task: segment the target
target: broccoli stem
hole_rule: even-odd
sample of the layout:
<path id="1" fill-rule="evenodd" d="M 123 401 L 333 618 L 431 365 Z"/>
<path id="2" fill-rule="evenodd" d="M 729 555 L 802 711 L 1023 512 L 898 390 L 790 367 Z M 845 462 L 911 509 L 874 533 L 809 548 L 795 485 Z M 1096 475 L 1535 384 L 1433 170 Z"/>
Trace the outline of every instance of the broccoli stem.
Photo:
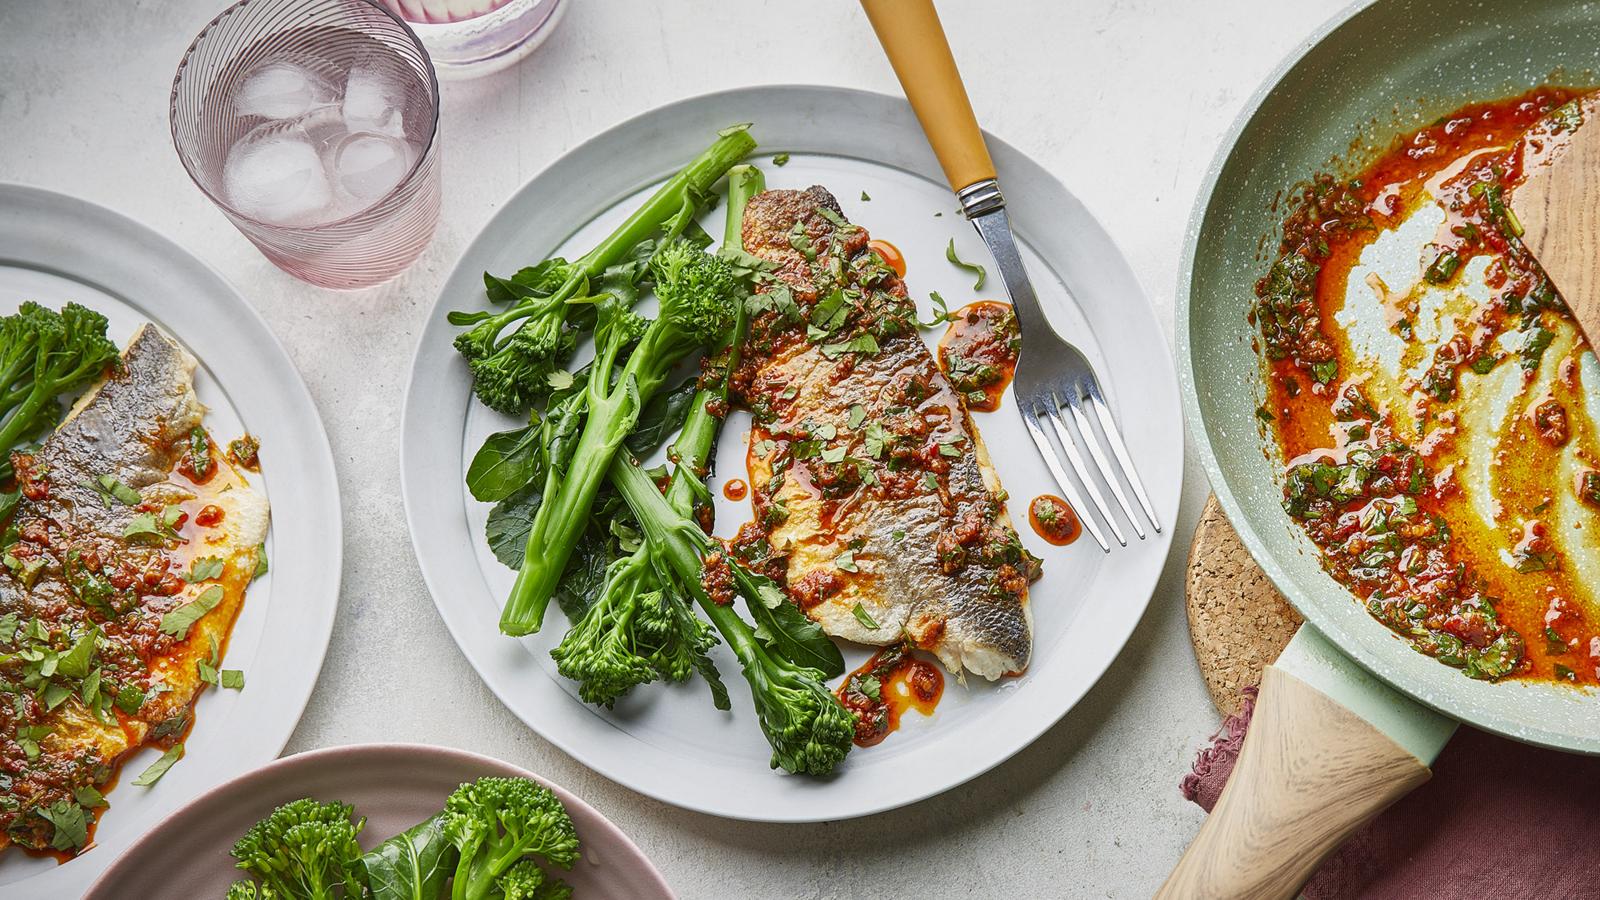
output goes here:
<path id="1" fill-rule="evenodd" d="M 501 617 L 501 631 L 516 637 L 537 631 L 573 550 L 587 526 L 588 515 L 611 460 L 637 422 L 640 410 L 663 388 L 670 373 L 680 360 L 706 343 L 724 341 L 744 308 L 743 284 L 728 261 L 705 253 L 686 241 L 676 241 L 660 250 L 652 259 L 661 311 L 653 322 L 640 319 L 613 297 L 599 300 L 598 351 L 586 385 L 587 413 L 571 466 L 561 477 L 554 494 L 545 494 L 528 533 L 523 562 Z M 614 384 L 611 377 L 621 353 L 636 335 L 638 339 Z"/>
<path id="2" fill-rule="evenodd" d="M 609 477 L 644 529 L 645 545 L 639 552 L 654 554 L 671 569 L 735 655 L 751 688 L 764 733 L 774 748 L 774 766 L 815 775 L 827 774 L 849 750 L 851 729 L 849 716 L 812 673 L 775 658 L 757 641 L 754 629 L 732 606 L 716 603 L 702 583 L 703 557 L 717 546 L 692 518 L 694 501 L 705 490 L 700 480 L 722 420 L 708 409 L 708 403 L 727 400 L 730 380 L 726 377 L 698 392 L 673 451 L 678 464 L 665 497 L 647 474 L 624 454 L 612 461 Z M 740 247 L 743 212 L 748 199 L 765 189 L 761 171 L 742 165 L 729 172 L 729 198 L 724 246 Z M 736 367 L 747 322 L 742 305 L 727 349 L 729 376 Z M 752 593 L 751 580 L 734 565 L 735 583 L 748 604 L 762 601 Z M 807 701 L 820 705 L 807 709 Z"/>
<path id="3" fill-rule="evenodd" d="M 666 225 L 683 216 L 685 209 L 698 209 L 697 196 L 707 194 L 721 177 L 757 146 L 746 124 L 729 128 L 720 133 L 718 139 L 676 175 L 670 179 L 605 240 L 574 264 L 575 275 L 568 280 L 598 277 L 609 266 L 619 261 L 628 251 Z M 565 284 L 557 296 L 564 292 L 571 296 Z M 677 224 L 680 233 L 683 224 Z"/>
<path id="4" fill-rule="evenodd" d="M 726 355 L 725 375 L 718 383 L 699 390 L 690 405 L 690 411 L 672 448 L 677 465 L 667 492 L 667 500 L 672 507 L 687 514 L 691 512 L 694 499 L 699 492 L 696 482 L 706 469 L 707 459 L 715 441 L 723 420 L 709 411 L 708 404 L 714 403 L 725 406 L 729 396 L 729 381 L 740 360 L 740 353 L 748 322 L 746 311 L 742 303 L 736 315 L 734 328 L 727 341 L 713 356 Z M 741 247 L 743 212 L 749 199 L 765 189 L 764 174 L 753 166 L 740 164 L 728 172 L 728 198 L 724 247 Z"/>
<path id="5" fill-rule="evenodd" d="M 552 296 L 540 302 L 533 312 L 561 307 L 578 292 L 588 279 L 599 277 L 608 267 L 617 263 L 633 248 L 666 226 L 672 238 L 681 232 L 686 220 L 699 206 L 697 198 L 708 193 L 720 178 L 757 146 L 746 124 L 725 129 L 709 147 L 665 183 L 640 207 L 598 245 L 574 263 L 565 282 Z"/>

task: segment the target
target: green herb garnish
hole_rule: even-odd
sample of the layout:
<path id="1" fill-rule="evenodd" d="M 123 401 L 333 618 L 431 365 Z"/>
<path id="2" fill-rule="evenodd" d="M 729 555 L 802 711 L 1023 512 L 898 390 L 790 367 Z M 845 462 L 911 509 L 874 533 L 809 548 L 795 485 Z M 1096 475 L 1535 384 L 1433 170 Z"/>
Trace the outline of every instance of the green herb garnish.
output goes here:
<path id="1" fill-rule="evenodd" d="M 185 638 L 193 624 L 217 606 L 225 596 L 222 586 L 213 584 L 202 591 L 191 602 L 175 608 L 163 614 L 159 627 L 160 632 L 179 639 Z"/>
<path id="2" fill-rule="evenodd" d="M 946 257 L 949 262 L 976 275 L 976 280 L 973 286 L 974 291 L 981 290 L 986 282 L 986 269 L 981 265 L 964 261 L 957 256 L 953 237 L 947 244 Z"/>
<path id="3" fill-rule="evenodd" d="M 184 744 L 176 744 L 165 752 L 161 757 L 147 768 L 134 780 L 134 784 L 140 786 L 150 786 L 156 783 L 182 758 L 184 751 Z"/>
<path id="4" fill-rule="evenodd" d="M 852 613 L 855 619 L 865 628 L 871 630 L 875 630 L 881 627 L 877 621 L 866 611 L 860 602 L 856 602 L 852 609 Z"/>

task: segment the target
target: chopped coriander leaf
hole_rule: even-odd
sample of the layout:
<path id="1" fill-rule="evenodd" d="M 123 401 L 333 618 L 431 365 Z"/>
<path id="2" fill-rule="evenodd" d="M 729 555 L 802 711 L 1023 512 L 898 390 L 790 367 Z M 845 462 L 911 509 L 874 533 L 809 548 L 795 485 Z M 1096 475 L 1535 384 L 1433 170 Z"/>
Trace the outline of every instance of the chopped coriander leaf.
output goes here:
<path id="1" fill-rule="evenodd" d="M 867 193 L 867 192 L 863 190 L 860 195 L 861 202 L 868 202 L 872 199 Z"/>
<path id="2" fill-rule="evenodd" d="M 131 539 L 143 537 L 152 537 L 162 541 L 169 536 L 162 528 L 154 514 L 147 512 L 136 514 L 123 531 L 123 537 Z"/>
<path id="3" fill-rule="evenodd" d="M 256 564 L 253 575 L 253 579 L 258 578 L 268 573 L 268 559 L 264 543 L 257 546 L 255 554 L 256 556 Z"/>
<path id="4" fill-rule="evenodd" d="M 196 480 L 202 482 L 208 479 L 213 470 L 214 464 L 211 457 L 211 449 L 209 437 L 201 427 L 196 427 L 191 430 L 189 439 L 188 458 L 189 468 Z"/>
<path id="5" fill-rule="evenodd" d="M 1570 668 L 1561 664 L 1554 665 L 1554 673 L 1557 678 L 1573 682 L 1577 682 L 1576 673 Z"/>
<path id="6" fill-rule="evenodd" d="M 882 456 L 884 449 L 893 439 L 892 435 L 879 423 L 875 421 L 867 425 L 864 441 L 864 451 L 875 460 Z"/>
<path id="7" fill-rule="evenodd" d="M 847 427 L 853 430 L 860 427 L 866 417 L 866 411 L 864 406 L 858 403 L 851 406 L 849 410 L 847 422 Z"/>
<path id="8" fill-rule="evenodd" d="M 933 472 L 924 472 L 924 484 L 931 490 L 937 491 L 939 487 L 937 478 Z"/>
<path id="9" fill-rule="evenodd" d="M 224 563 L 221 558 L 213 556 L 206 556 L 193 560 L 190 571 L 181 576 L 190 583 L 217 579 L 222 575 L 224 570 Z"/>
<path id="10" fill-rule="evenodd" d="M 821 206 L 817 206 L 816 210 L 818 214 L 842 231 L 847 231 L 855 229 L 857 227 L 850 223 L 837 213 L 827 207 Z"/>
<path id="11" fill-rule="evenodd" d="M 862 694 L 875 702 L 881 702 L 881 680 L 874 675 L 869 674 L 858 677 L 855 684 L 857 690 Z M 877 628 L 876 623 L 866 627 Z M 866 615 L 863 609 L 860 613 L 861 617 Z M 861 610 L 860 604 L 856 604 L 856 609 Z"/>
<path id="12" fill-rule="evenodd" d="M 40 817 L 50 822 L 54 829 L 51 847 L 57 850 L 71 850 L 83 847 L 88 838 L 88 825 L 89 819 L 82 807 L 74 800 L 63 799 L 48 807 L 42 806 L 35 810 Z"/>
<path id="13" fill-rule="evenodd" d="M 180 639 L 185 638 L 193 624 L 217 606 L 225 596 L 222 586 L 213 584 L 198 594 L 193 601 L 173 609 L 163 615 L 159 627 L 160 632 Z"/>
<path id="14" fill-rule="evenodd" d="M 854 557 L 854 551 L 847 549 L 834 558 L 834 566 L 844 572 L 857 573 L 860 571 Z"/>
<path id="15" fill-rule="evenodd" d="M 114 703 L 117 708 L 128 715 L 137 715 L 144 704 L 146 697 L 146 693 L 133 685 L 124 683 L 120 688 L 115 698 Z"/>
<path id="16" fill-rule="evenodd" d="M 772 157 L 772 161 L 775 166 L 780 167 L 787 165 L 791 158 L 789 152 L 781 152 L 776 154 Z"/>
<path id="17" fill-rule="evenodd" d="M 115 477 L 109 474 L 100 476 L 89 485 L 102 495 L 108 507 L 112 505 L 113 500 L 132 506 L 137 505 L 141 499 L 138 493 Z"/>
<path id="18" fill-rule="evenodd" d="M 70 678 L 81 679 L 88 675 L 91 661 L 99 634 L 98 628 L 93 627 L 79 636 L 70 649 L 60 657 L 56 668 L 61 674 Z"/>
<path id="19" fill-rule="evenodd" d="M 244 673 L 240 670 L 221 670 L 220 675 L 220 684 L 222 688 L 233 690 L 242 690 L 244 686 Z"/>
<path id="20" fill-rule="evenodd" d="M 1524 337 L 1519 353 L 1521 367 L 1526 371 L 1532 371 L 1537 370 L 1544 353 L 1554 339 L 1554 333 L 1535 322 L 1530 330 L 1524 331 Z"/>
<path id="21" fill-rule="evenodd" d="M 864 627 L 868 629 L 875 630 L 881 627 L 877 621 L 865 610 L 861 603 L 857 602 L 852 609 L 852 613 L 856 620 Z"/>
<path id="22" fill-rule="evenodd" d="M 108 805 L 102 793 L 94 787 L 87 785 L 74 789 L 74 797 L 79 805 L 87 809 L 91 809 Z"/>
<path id="23" fill-rule="evenodd" d="M 918 321 L 918 326 L 922 328 L 933 328 L 954 321 L 958 318 L 958 314 L 950 311 L 945 300 L 936 290 L 929 294 L 934 307 L 934 313 L 930 320 L 926 322 Z"/>
<path id="24" fill-rule="evenodd" d="M 788 235 L 788 242 L 791 248 L 802 254 L 809 261 L 815 261 L 817 257 L 817 251 L 813 248 L 811 240 L 803 221 L 796 220 Z"/>
<path id="25" fill-rule="evenodd" d="M 868 332 L 863 332 L 847 341 L 827 344 L 820 348 L 823 355 L 830 359 L 834 359 L 847 352 L 867 354 L 875 354 L 880 351 L 880 347 L 873 335 Z"/>
<path id="26" fill-rule="evenodd" d="M 140 786 L 151 786 L 155 784 L 182 758 L 184 751 L 184 744 L 176 744 L 165 752 L 161 757 L 147 768 L 134 780 L 134 784 Z"/>
<path id="27" fill-rule="evenodd" d="M 1439 254 L 1426 270 L 1424 276 L 1427 281 L 1433 284 L 1443 284 L 1448 282 L 1461 265 L 1461 257 L 1454 250 L 1445 250 Z"/>
<path id="28" fill-rule="evenodd" d="M 974 273 L 976 277 L 973 290 L 981 290 L 986 282 L 986 269 L 981 265 L 964 261 L 957 256 L 953 237 L 947 245 L 946 256 L 947 260 L 956 266 Z"/>

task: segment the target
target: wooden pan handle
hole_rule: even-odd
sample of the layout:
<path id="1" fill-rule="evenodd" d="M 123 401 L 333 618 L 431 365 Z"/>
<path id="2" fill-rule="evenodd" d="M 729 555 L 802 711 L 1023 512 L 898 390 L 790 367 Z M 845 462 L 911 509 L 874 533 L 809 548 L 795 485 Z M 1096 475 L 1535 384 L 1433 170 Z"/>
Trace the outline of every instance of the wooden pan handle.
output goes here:
<path id="1" fill-rule="evenodd" d="M 860 0 L 954 192 L 976 183 L 995 178 L 994 168 L 932 0 Z"/>
<path id="2" fill-rule="evenodd" d="M 1368 722 L 1282 669 L 1270 665 L 1265 671 L 1253 717 L 1237 763 L 1217 805 L 1156 897 L 1168 899 L 1210 898 L 1221 900 L 1262 900 L 1293 897 L 1322 862 L 1352 831 L 1432 776 L 1423 763 Z"/>

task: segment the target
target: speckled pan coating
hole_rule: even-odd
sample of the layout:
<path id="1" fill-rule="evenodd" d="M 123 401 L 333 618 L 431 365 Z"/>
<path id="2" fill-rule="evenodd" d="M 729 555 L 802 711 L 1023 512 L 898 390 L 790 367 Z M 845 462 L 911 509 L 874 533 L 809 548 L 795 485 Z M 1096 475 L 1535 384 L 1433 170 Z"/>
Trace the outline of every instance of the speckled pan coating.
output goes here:
<path id="1" fill-rule="evenodd" d="M 1382 0 L 1344 11 L 1303 43 L 1268 77 L 1226 137 L 1192 214 L 1179 283 L 1179 368 L 1186 412 L 1214 490 L 1244 542 L 1278 587 L 1309 621 L 1377 676 L 1420 702 L 1472 725 L 1530 743 L 1600 755 L 1600 694 L 1551 685 L 1477 682 L 1416 652 L 1376 621 L 1319 566 L 1314 548 L 1281 509 L 1277 462 L 1267 455 L 1254 413 L 1264 394 L 1246 317 L 1254 281 L 1263 273 L 1283 213 L 1272 209 L 1273 199 L 1318 170 L 1357 168 L 1396 137 L 1471 101 L 1510 96 L 1549 81 L 1586 85 L 1600 80 L 1600 4 L 1559 0 L 1521 0 L 1514 4 L 1475 0 Z"/>

